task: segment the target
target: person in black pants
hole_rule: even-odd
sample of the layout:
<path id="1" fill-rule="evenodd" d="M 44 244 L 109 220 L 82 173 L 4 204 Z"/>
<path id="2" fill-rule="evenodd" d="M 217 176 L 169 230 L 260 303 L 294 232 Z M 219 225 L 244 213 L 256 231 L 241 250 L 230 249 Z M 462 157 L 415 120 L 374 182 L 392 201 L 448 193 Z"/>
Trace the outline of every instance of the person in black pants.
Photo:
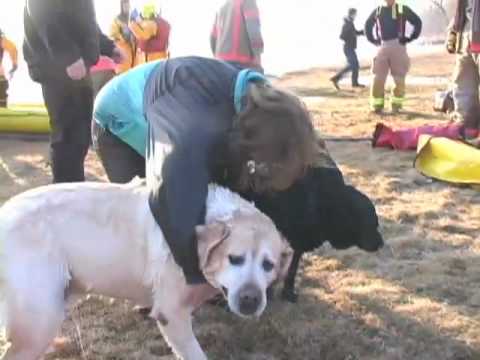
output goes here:
<path id="1" fill-rule="evenodd" d="M 364 88 L 365 86 L 359 83 L 359 73 L 360 67 L 356 51 L 357 45 L 357 36 L 364 35 L 364 30 L 356 30 L 354 23 L 357 13 L 357 9 L 351 8 L 348 12 L 348 16 L 345 18 L 340 37 L 344 42 L 344 51 L 347 61 L 347 66 L 330 79 L 336 89 L 340 91 L 339 82 L 348 72 L 352 72 L 352 87 Z"/>
<path id="2" fill-rule="evenodd" d="M 24 11 L 24 24 L 25 38 L 23 46 L 24 57 L 28 65 L 30 77 L 41 84 L 44 100 L 50 119 L 51 130 L 50 153 L 52 163 L 53 183 L 84 181 L 84 162 L 91 140 L 90 130 L 93 106 L 93 91 L 88 69 L 98 62 L 100 54 L 112 57 L 117 63 L 123 59 L 123 54 L 98 28 L 92 0 L 59 1 L 53 0 L 27 0 Z"/>

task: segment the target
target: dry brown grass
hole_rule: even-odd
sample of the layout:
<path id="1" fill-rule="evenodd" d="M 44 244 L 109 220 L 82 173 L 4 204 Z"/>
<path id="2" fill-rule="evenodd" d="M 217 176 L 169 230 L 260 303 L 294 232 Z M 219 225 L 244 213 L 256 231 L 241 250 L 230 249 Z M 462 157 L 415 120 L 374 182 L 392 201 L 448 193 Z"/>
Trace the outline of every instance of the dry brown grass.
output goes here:
<path id="1" fill-rule="evenodd" d="M 330 249 L 321 249 L 305 259 L 300 281 L 301 297 L 297 305 L 274 302 L 260 321 L 243 321 L 220 309 L 206 306 L 195 315 L 195 328 L 201 343 L 212 359 L 231 360 L 319 360 L 474 360 L 480 358 L 480 193 L 468 188 L 460 188 L 424 179 L 412 169 L 413 153 L 371 149 L 369 142 L 329 142 L 329 148 L 350 182 L 369 194 L 375 200 L 380 215 L 383 234 L 393 250 L 393 254 L 368 255 L 358 250 L 336 252 Z M 48 359 L 159 359 L 170 352 L 152 322 L 131 311 L 131 305 L 120 301 L 112 303 L 107 299 L 91 299 L 83 302 L 72 312 L 64 326 L 64 332 L 74 340 L 64 350 L 51 355 Z M 321 69 L 286 77 L 281 83 L 304 94 L 327 97 L 325 102 L 309 102 L 316 123 L 325 135 L 369 137 L 378 118 L 367 113 L 367 91 L 337 93 L 331 90 L 327 81 L 329 74 Z M 0 201 L 26 188 L 48 182 L 48 174 L 45 164 L 46 144 L 0 141 L 0 161 L 9 167 L 0 166 Z M 411 112 L 396 116 L 385 116 L 380 120 L 397 127 L 443 120 L 431 111 L 432 87 L 414 87 L 409 89 L 406 108 Z M 448 75 L 452 59 L 445 57 L 431 57 L 414 62 L 413 73 L 420 74 Z M 102 176 L 95 158 L 89 157 L 89 169 L 93 178 Z"/>

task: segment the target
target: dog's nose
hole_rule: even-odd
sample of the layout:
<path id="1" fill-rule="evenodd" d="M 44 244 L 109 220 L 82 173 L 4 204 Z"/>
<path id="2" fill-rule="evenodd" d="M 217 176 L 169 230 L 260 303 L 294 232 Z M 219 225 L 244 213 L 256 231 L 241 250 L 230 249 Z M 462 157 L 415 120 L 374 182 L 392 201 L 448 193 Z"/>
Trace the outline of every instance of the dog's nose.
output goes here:
<path id="1" fill-rule="evenodd" d="M 239 303 L 240 311 L 243 315 L 247 316 L 251 316 L 257 312 L 261 302 L 262 297 L 262 293 L 256 286 L 252 285 L 247 285 L 239 291 Z"/>

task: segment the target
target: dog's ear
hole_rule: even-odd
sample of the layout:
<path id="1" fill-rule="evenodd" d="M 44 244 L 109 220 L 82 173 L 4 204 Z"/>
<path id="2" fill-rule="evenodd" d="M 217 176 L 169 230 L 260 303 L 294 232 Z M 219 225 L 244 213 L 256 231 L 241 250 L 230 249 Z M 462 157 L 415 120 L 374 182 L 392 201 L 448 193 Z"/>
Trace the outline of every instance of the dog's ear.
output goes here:
<path id="1" fill-rule="evenodd" d="M 224 223 L 220 222 L 216 222 L 208 225 L 200 225 L 196 227 L 196 229 L 198 248 L 199 262 L 201 270 L 204 270 L 209 263 L 210 262 L 213 251 L 224 242 L 224 240 L 228 238 L 230 234 L 230 230 L 228 226 Z"/>
<path id="2" fill-rule="evenodd" d="M 283 249 L 282 249 L 280 262 L 279 266 L 279 270 L 278 277 L 277 281 L 283 281 L 287 276 L 294 252 L 285 237 L 281 235 Z"/>

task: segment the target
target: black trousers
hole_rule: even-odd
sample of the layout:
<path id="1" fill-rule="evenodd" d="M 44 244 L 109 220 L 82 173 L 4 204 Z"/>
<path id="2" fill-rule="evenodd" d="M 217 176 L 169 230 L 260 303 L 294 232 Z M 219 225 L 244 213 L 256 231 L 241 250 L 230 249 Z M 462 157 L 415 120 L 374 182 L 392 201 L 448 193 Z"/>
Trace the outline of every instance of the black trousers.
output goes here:
<path id="1" fill-rule="evenodd" d="M 53 180 L 54 183 L 66 182 L 80 182 L 85 180 L 84 171 L 84 163 L 91 140 L 90 126 L 92 117 L 93 105 L 93 92 L 90 78 L 81 81 L 47 82 L 42 84 L 42 90 L 45 103 L 50 119 L 51 130 L 50 149 L 50 155 L 52 164 Z"/>
<path id="2" fill-rule="evenodd" d="M 9 84 L 8 80 L 4 76 L 0 76 L 0 108 L 6 108 L 8 103 L 8 92 Z"/>
<path id="3" fill-rule="evenodd" d="M 114 135 L 109 131 L 102 128 L 93 120 L 92 127 L 93 143 L 95 149 L 106 172 L 108 178 L 110 182 L 119 183 L 127 183 L 137 176 L 145 179 L 146 160 L 127 144 Z"/>

